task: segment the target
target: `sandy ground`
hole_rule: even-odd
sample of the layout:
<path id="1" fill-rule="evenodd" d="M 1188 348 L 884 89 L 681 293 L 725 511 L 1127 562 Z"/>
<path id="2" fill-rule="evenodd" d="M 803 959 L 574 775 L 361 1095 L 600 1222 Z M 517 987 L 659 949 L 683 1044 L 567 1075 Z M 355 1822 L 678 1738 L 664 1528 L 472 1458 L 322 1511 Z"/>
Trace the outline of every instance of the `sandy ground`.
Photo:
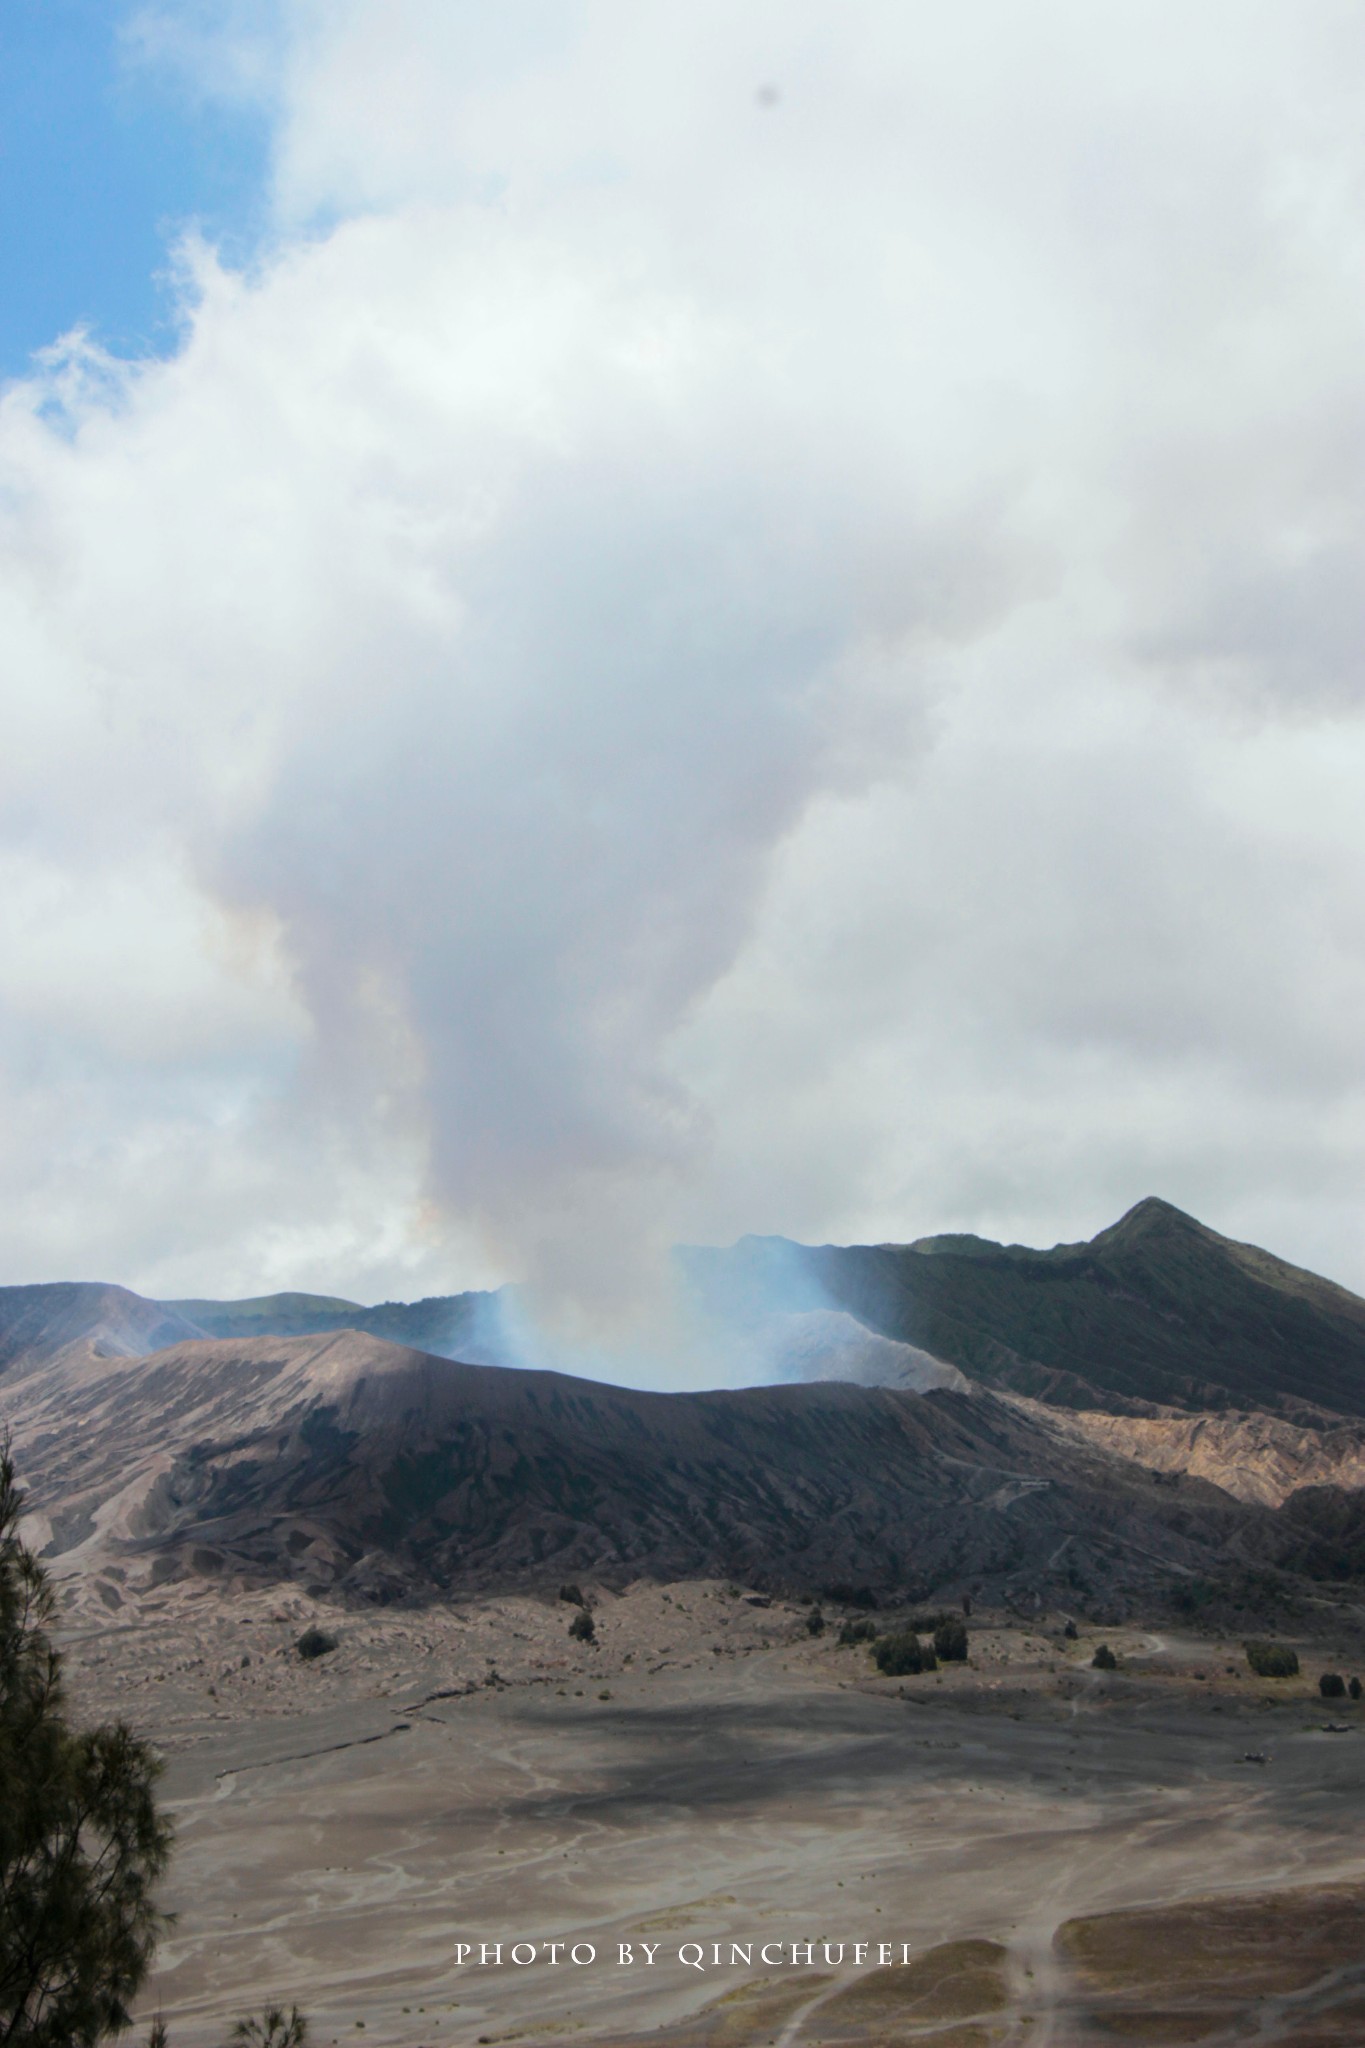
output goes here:
<path id="1" fill-rule="evenodd" d="M 808 1636 L 802 1610 L 711 1583 L 592 1595 L 597 1644 L 570 1640 L 571 1607 L 545 1598 L 473 1602 L 432 1612 L 332 1615 L 296 1598 L 177 1586 L 159 1600 L 73 1615 L 63 1635 L 73 1695 L 82 1713 L 122 1713 L 162 1747 L 178 1844 L 166 1902 L 176 1912 L 145 2007 L 167 2014 L 175 2048 L 222 2042 L 232 2017 L 273 1997 L 308 2010 L 316 2043 L 454 2043 L 661 2038 L 703 2042 L 934 2041 L 940 2048 L 1249 2038 L 1198 2005 L 1153 2034 L 1151 1983 L 1114 1975 L 1117 1935 L 1057 1934 L 1078 1917 L 1220 1897 L 1365 1880 L 1365 1711 L 1316 1697 L 1316 1672 L 1344 1666 L 1338 1644 L 1305 1655 L 1305 1677 L 1272 1685 L 1250 1677 L 1237 1644 L 1129 1630 L 1083 1631 L 1079 1641 L 999 1615 L 972 1618 L 972 1665 L 897 1681 L 878 1678 L 865 1652 Z M 1315 2032 L 1269 1978 L 1251 2038 L 1284 2043 L 1365 2038 L 1330 2026 L 1365 1959 L 1334 1933 L 1310 1972 Z M 292 1643 L 309 1620 L 336 1629 L 338 1650 L 306 1665 Z M 1129 1998 L 1131 2025 L 1092 2017 L 1106 1996 Z M 547 1960 L 548 1942 L 593 1946 L 594 1961 Z M 1120 1655 L 1117 1675 L 1090 1670 L 1098 1639 Z M 1145 1940 L 1159 1982 L 1170 1928 Z M 685 1943 L 702 1943 L 702 1970 L 678 1960 Z M 512 1943 L 536 1944 L 536 1961 L 513 1963 Z M 502 1944 L 502 1964 L 477 1962 L 483 1944 Z M 810 1962 L 791 1962 L 792 1943 L 818 1944 Z M 731 1943 L 754 1945 L 752 1963 L 731 1962 Z"/>

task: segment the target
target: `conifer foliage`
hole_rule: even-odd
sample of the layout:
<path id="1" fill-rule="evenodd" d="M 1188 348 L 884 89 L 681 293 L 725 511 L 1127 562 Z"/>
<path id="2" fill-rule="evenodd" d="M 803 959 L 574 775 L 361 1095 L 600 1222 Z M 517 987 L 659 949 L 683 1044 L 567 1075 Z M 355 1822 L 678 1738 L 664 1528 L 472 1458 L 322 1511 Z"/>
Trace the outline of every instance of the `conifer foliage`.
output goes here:
<path id="1" fill-rule="evenodd" d="M 122 1722 L 78 1730 L 67 1719 L 60 1660 L 47 1634 L 54 1605 L 42 1563 L 18 1537 L 22 1501 L 7 1440 L 0 1448 L 0 2044 L 17 2048 L 86 2048 L 129 2024 L 130 2005 L 145 1977 L 164 1919 L 152 1893 L 167 1864 L 172 1834 L 155 1801 L 160 1761 Z"/>

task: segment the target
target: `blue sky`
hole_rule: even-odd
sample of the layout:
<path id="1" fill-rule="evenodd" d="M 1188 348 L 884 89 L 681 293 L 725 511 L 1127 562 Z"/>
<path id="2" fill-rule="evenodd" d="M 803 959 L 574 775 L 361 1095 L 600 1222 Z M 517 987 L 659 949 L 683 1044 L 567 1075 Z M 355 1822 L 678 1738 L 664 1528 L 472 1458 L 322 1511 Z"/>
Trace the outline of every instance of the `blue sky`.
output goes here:
<path id="1" fill-rule="evenodd" d="M 172 342 L 163 277 L 169 248 L 186 225 L 196 224 L 231 254 L 249 244 L 260 216 L 267 146 L 267 123 L 254 111 L 190 101 L 168 74 L 140 64 L 130 55 L 124 32 L 131 10 L 106 0 L 5 0 L 0 10 L 0 376 L 23 373 L 33 352 L 80 324 L 118 354 L 162 353 Z"/>

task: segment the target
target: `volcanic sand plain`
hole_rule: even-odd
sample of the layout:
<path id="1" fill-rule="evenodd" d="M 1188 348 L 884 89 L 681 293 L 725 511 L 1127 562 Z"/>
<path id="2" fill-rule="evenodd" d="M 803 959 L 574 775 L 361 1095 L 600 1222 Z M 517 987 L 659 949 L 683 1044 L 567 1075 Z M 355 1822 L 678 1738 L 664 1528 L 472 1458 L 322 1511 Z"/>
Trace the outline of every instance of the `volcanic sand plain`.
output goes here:
<path id="1" fill-rule="evenodd" d="M 628 2042 L 762 2044 L 935 2042 L 938 2048 L 1248 2041 L 1298 2048 L 1365 2040 L 1365 1710 L 1317 1697 L 1317 1671 L 1344 1667 L 1341 1641 L 1303 1645 L 1304 1677 L 1270 1684 L 1249 1674 L 1238 1642 L 1124 1627 L 1063 1636 L 1060 1619 L 973 1616 L 970 1664 L 897 1680 L 878 1676 L 865 1649 L 809 1635 L 804 1608 L 714 1582 L 590 1591 L 596 1642 L 568 1635 L 575 1608 L 551 1596 L 482 1598 L 422 1609 L 341 1612 L 293 1592 L 192 1583 L 136 1591 L 117 1573 L 70 1596 L 60 1635 L 77 1712 L 122 1715 L 161 1748 L 177 1845 L 163 1899 L 175 1914 L 142 2009 L 166 2015 L 174 2048 L 222 2043 L 232 2018 L 274 1999 L 308 2011 L 314 2043 Z M 337 1636 L 335 1651 L 305 1662 L 294 1644 L 314 1621 Z M 545 1960 L 547 1942 L 593 1945 L 595 1961 Z M 1090 1668 L 1100 1639 L 1119 1655 L 1114 1675 Z M 813 1963 L 790 1963 L 791 1943 L 816 1943 Z M 702 1944 L 703 1969 L 679 1961 L 681 1944 Z M 534 1963 L 513 1964 L 511 1944 L 537 1944 Z M 762 1943 L 787 1945 L 775 1968 L 759 1958 Z M 483 1944 L 502 1944 L 501 1964 L 475 1961 Z"/>

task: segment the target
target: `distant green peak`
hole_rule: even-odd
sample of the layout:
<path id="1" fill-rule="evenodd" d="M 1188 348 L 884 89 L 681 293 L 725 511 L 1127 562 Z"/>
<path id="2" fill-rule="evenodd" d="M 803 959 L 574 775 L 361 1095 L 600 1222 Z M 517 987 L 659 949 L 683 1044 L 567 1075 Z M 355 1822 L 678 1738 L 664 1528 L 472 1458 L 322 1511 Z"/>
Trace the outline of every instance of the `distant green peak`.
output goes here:
<path id="1" fill-rule="evenodd" d="M 1206 1226 L 1174 1205 L 1158 1197 L 1148 1196 L 1139 1201 L 1112 1225 L 1098 1233 L 1092 1243 L 1101 1244 L 1158 1233 L 1167 1234 L 1173 1229 L 1208 1236 L 1213 1235 Z"/>
<path id="2" fill-rule="evenodd" d="M 256 1320 L 269 1316 L 323 1313 L 343 1313 L 363 1306 L 344 1298 L 323 1296 L 299 1292 L 283 1292 L 271 1295 L 232 1300 L 194 1299 L 161 1302 L 161 1306 L 193 1319 L 196 1311 L 246 1320 Z"/>
<path id="3" fill-rule="evenodd" d="M 917 1239 L 907 1248 L 923 1256 L 941 1256 L 989 1260 L 1008 1259 L 1015 1260 L 1073 1256 L 1092 1247 L 1110 1248 L 1152 1237 L 1167 1237 L 1175 1233 L 1211 1238 L 1215 1235 L 1197 1220 L 1161 1198 L 1149 1195 L 1138 1202 L 1114 1223 L 1097 1232 L 1092 1240 L 1060 1243 L 1047 1250 L 1040 1247 L 1001 1243 L 969 1233 L 940 1233 Z"/>
<path id="4" fill-rule="evenodd" d="M 969 1233 L 939 1233 L 913 1241 L 909 1247 L 912 1252 L 928 1255 L 984 1256 L 999 1254 L 1004 1248 L 1000 1243 Z"/>

